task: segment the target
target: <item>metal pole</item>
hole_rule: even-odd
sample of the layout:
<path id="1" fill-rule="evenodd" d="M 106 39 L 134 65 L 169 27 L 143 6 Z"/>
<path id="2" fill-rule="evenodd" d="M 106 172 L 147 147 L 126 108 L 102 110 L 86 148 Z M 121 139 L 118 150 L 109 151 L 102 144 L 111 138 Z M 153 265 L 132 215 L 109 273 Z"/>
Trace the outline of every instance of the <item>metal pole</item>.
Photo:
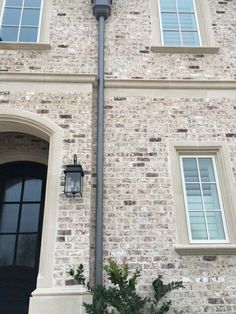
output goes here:
<path id="1" fill-rule="evenodd" d="M 96 169 L 97 177 L 96 183 L 97 185 L 96 202 L 97 206 L 96 215 L 96 227 L 95 250 L 95 284 L 101 285 L 103 281 L 103 271 L 102 267 L 103 255 L 103 188 L 104 184 L 103 180 L 104 176 L 104 40 L 105 24 L 105 20 L 104 16 L 100 16 L 98 22 L 99 20 L 99 32 L 98 65 L 98 92 L 97 115 L 97 171 Z"/>

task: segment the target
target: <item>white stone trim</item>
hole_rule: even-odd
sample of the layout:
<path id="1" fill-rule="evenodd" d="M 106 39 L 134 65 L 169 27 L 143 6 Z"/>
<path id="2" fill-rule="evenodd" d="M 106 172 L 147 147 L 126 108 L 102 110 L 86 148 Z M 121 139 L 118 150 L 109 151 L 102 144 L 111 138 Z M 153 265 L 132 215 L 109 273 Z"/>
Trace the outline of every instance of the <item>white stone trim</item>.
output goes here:
<path id="1" fill-rule="evenodd" d="M 50 50 L 51 48 L 51 44 L 46 42 L 32 43 L 25 43 L 21 42 L 16 43 L 4 42 L 0 42 L 0 50 L 30 50 L 37 51 Z"/>
<path id="2" fill-rule="evenodd" d="M 93 74 L 77 74 L 47 73 L 25 73 L 10 72 L 6 73 L 0 73 L 0 82 L 37 82 L 48 83 L 53 82 L 60 83 L 86 83 L 95 84 L 97 75 Z"/>
<path id="3" fill-rule="evenodd" d="M 78 293 L 70 292 L 72 293 L 67 293 L 65 289 L 64 293 L 62 290 L 57 292 L 53 289 L 52 292 L 45 295 L 33 295 L 30 299 L 29 310 L 29 314 L 40 314 L 44 313 L 46 314 L 50 313 L 51 314 L 85 314 L 85 310 L 83 304 L 84 303 L 92 303 L 92 296 L 86 292 L 82 292 L 78 291 Z"/>
<path id="4" fill-rule="evenodd" d="M 35 74 L 31 73 L 0 73 L 0 90 L 4 91 L 21 92 L 42 92 L 55 93 L 62 92 L 67 93 L 80 92 L 87 93 L 85 92 L 91 93 L 93 88 L 96 84 L 96 75 L 85 75 L 57 74 L 39 73 Z"/>
<path id="5" fill-rule="evenodd" d="M 29 310 L 29 314 L 40 314 L 44 313 L 57 314 L 85 314 L 85 310 L 83 304 L 84 303 L 92 303 L 92 298 L 91 294 L 89 294 L 85 288 L 78 286 L 71 287 L 66 287 L 47 289 L 38 289 L 32 293 L 32 297 L 30 299 Z"/>
<path id="6" fill-rule="evenodd" d="M 105 79 L 105 88 L 119 88 L 136 89 L 134 88 L 141 89 L 189 89 L 212 90 L 226 90 L 224 89 L 231 90 L 236 90 L 236 81 L 232 80 L 223 80 L 225 81 L 217 80 L 206 80 L 202 81 L 198 80 L 150 80 L 141 79 L 139 80 L 125 79 L 121 80 L 113 79 Z"/>
<path id="7" fill-rule="evenodd" d="M 216 90 L 236 90 L 236 80 L 174 80 L 144 79 L 105 79 L 105 88 L 144 89 L 183 89 Z M 4 82 L 19 83 L 49 83 L 92 84 L 93 86 L 97 86 L 97 76 L 94 74 L 82 74 L 42 73 L 22 73 L 10 72 L 8 73 L 0 73 L 0 88 L 1 90 Z"/>
<path id="8" fill-rule="evenodd" d="M 220 48 L 219 47 L 211 46 L 190 47 L 183 46 L 183 47 L 162 46 L 156 45 L 157 46 L 153 46 L 155 45 L 151 46 L 151 51 L 159 53 L 164 53 L 187 54 L 214 54 L 218 53 Z"/>
<path id="9" fill-rule="evenodd" d="M 65 295 L 63 296 L 70 295 L 89 294 L 88 290 L 81 285 L 74 285 L 76 286 L 60 287 L 46 288 L 36 289 L 36 290 L 32 292 L 32 296 L 39 296 L 37 297 L 44 296 L 60 296 Z"/>
<path id="10" fill-rule="evenodd" d="M 236 245 L 214 245 L 211 244 L 207 245 L 175 245 L 175 250 L 181 255 L 235 255 L 236 253 Z"/>
<path id="11" fill-rule="evenodd" d="M 36 136 L 49 142 L 48 169 L 46 190 L 45 203 L 42 237 L 39 270 L 37 284 L 37 288 L 47 287 L 51 287 L 53 282 L 53 270 L 54 252 L 56 240 L 56 223 L 59 191 L 60 177 L 62 161 L 62 130 L 53 122 L 33 113 L 21 110 L 13 109 L 0 109 L 0 132 L 20 132 Z"/>
<path id="12" fill-rule="evenodd" d="M 41 152 L 33 152 L 27 151 L 29 152 L 14 152 L 14 156 L 12 152 L 0 153 L 0 164 L 9 163 L 7 162 L 25 161 L 29 161 L 39 163 L 46 165 L 48 164 L 48 159 L 45 153 L 40 151 Z"/>
<path id="13" fill-rule="evenodd" d="M 114 80 L 110 79 L 105 81 L 105 93 L 106 97 L 143 97 L 166 98 L 191 98 L 195 97 L 206 98 L 221 98 L 236 99 L 236 81 L 193 81 L 183 80 L 179 81 L 161 80 Z"/>

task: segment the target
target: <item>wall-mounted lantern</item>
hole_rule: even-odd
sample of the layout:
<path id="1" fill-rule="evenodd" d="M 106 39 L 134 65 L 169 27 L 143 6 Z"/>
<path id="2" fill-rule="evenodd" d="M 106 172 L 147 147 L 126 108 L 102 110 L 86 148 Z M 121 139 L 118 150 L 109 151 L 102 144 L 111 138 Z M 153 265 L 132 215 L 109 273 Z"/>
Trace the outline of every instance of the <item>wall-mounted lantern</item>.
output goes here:
<path id="1" fill-rule="evenodd" d="M 84 174 L 82 166 L 79 164 L 77 164 L 77 157 L 78 156 L 74 155 L 74 164 L 72 165 L 66 165 L 66 169 L 64 170 L 65 176 L 65 181 L 64 192 L 68 197 L 71 196 L 75 197 L 76 194 L 80 194 L 82 197 L 83 187 L 83 180 Z"/>

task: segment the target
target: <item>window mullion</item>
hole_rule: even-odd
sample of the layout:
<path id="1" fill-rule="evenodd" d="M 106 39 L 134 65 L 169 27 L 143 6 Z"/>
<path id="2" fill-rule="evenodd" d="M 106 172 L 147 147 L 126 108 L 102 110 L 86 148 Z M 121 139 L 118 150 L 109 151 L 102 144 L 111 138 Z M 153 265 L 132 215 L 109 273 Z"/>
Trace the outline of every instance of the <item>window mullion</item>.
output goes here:
<path id="1" fill-rule="evenodd" d="M 16 263 L 16 259 L 18 246 L 19 234 L 21 218 L 22 208 L 23 199 L 24 191 L 25 182 L 25 178 L 22 177 L 22 181 L 21 194 L 19 205 L 19 209 L 17 225 L 16 234 L 15 245 L 13 261 L 13 265 L 17 264 Z"/>
<path id="2" fill-rule="evenodd" d="M 23 12 L 24 4 L 25 0 L 23 0 L 21 9 L 21 13 L 19 26 L 18 31 L 17 42 L 19 42 L 20 33 L 21 29 L 22 22 Z"/>
<path id="3" fill-rule="evenodd" d="M 2 25 L 4 10 L 5 10 L 6 0 L 3 0 L 3 4 L 2 8 L 1 7 L 0 9 L 2 9 L 1 12 L 0 17 L 0 30 L 2 26 Z"/>
<path id="4" fill-rule="evenodd" d="M 180 22 L 179 13 L 178 0 L 176 0 L 176 10 L 178 22 L 179 36 L 180 36 L 181 46 L 183 46 L 182 34 L 181 31 Z"/>

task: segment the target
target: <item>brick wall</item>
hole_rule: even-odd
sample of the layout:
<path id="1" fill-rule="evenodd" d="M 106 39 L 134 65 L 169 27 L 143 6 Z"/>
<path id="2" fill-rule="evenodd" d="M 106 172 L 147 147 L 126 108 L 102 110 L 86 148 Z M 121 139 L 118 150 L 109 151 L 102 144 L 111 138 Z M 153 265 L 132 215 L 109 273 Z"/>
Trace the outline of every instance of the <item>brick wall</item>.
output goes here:
<path id="1" fill-rule="evenodd" d="M 222 99 L 182 98 L 124 97 L 107 97 L 106 102 L 105 165 L 105 255 L 120 261 L 127 261 L 131 269 L 142 268 L 142 277 L 139 283 L 139 289 L 145 294 L 151 293 L 151 283 L 160 273 L 167 282 L 174 280 L 183 280 L 185 286 L 184 290 L 173 293 L 171 297 L 179 309 L 186 313 L 213 313 L 217 312 L 232 313 L 236 312 L 235 283 L 235 274 L 236 260 L 235 256 L 181 256 L 173 249 L 177 241 L 176 213 L 173 201 L 173 175 L 170 169 L 170 143 L 185 141 L 189 143 L 196 142 L 200 145 L 206 141 L 214 143 L 224 142 L 227 146 L 231 161 L 231 168 L 236 180 L 235 165 L 235 133 L 231 134 L 235 129 L 235 100 Z"/>
<path id="2" fill-rule="evenodd" d="M 126 259 L 131 269 L 141 267 L 143 276 L 139 283 L 139 291 L 144 294 L 150 294 L 152 280 L 160 273 L 166 281 L 183 279 L 186 289 L 171 294 L 176 308 L 186 313 L 236 313 L 235 274 L 236 260 L 235 256 L 198 256 L 186 257 L 178 255 L 174 248 L 177 236 L 176 223 L 176 213 L 173 201 L 173 191 L 169 144 L 180 141 L 199 142 L 225 142 L 231 161 L 232 174 L 236 177 L 235 121 L 236 99 L 226 97 L 227 91 L 222 98 L 166 98 L 143 96 L 106 97 L 105 114 L 105 151 L 104 258 L 111 257 L 119 261 Z M 61 186 L 58 204 L 57 232 L 54 273 L 54 285 L 63 286 L 73 284 L 66 272 L 72 267 L 84 263 L 87 277 L 93 277 L 96 174 L 96 93 L 83 91 L 66 92 L 62 90 L 34 92 L 25 82 L 25 89 L 16 91 L 15 83 L 4 88 L 0 84 L 0 103 L 2 109 L 12 108 L 29 111 L 56 123 L 63 131 L 63 157 L 60 178 Z M 206 80 L 235 80 L 235 51 L 236 45 L 235 30 L 236 0 L 219 1 L 208 0 L 210 8 L 212 25 L 216 43 L 220 48 L 219 53 L 210 55 L 160 54 L 151 51 L 151 32 L 149 0 L 115 0 L 112 7 L 112 16 L 106 21 L 106 78 L 120 79 L 138 79 L 201 80 L 203 88 Z M 50 31 L 52 48 L 48 51 L 31 51 L 1 50 L 0 73 L 14 72 L 31 73 L 91 74 L 97 72 L 97 23 L 93 15 L 89 0 L 74 0 L 66 1 L 58 0 L 53 2 Z M 73 162 L 73 153 L 78 153 L 78 158 L 85 171 L 83 198 L 66 198 L 63 193 L 63 166 Z M 11 151 L 25 149 L 35 150 L 48 149 L 44 141 L 37 142 L 35 137 L 12 133 L 7 135 L 0 133 L 1 152 Z M 42 89 L 46 85 L 41 81 Z"/>

